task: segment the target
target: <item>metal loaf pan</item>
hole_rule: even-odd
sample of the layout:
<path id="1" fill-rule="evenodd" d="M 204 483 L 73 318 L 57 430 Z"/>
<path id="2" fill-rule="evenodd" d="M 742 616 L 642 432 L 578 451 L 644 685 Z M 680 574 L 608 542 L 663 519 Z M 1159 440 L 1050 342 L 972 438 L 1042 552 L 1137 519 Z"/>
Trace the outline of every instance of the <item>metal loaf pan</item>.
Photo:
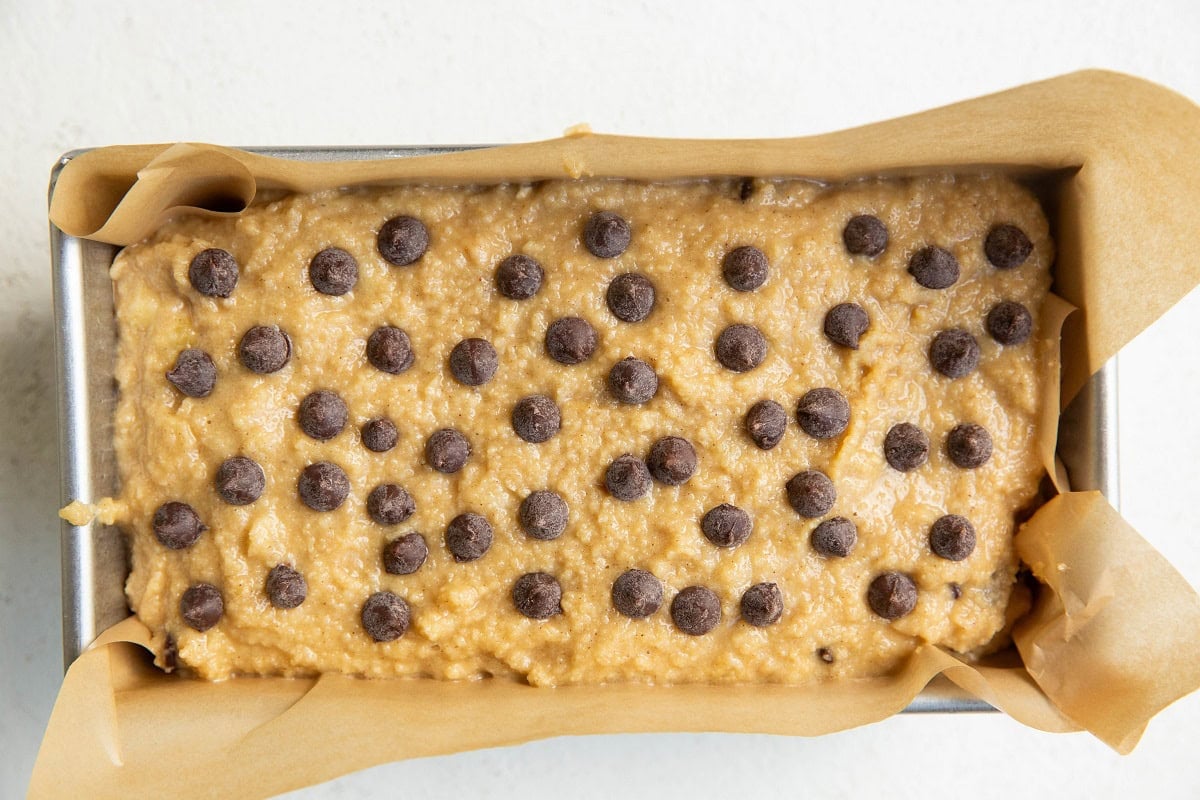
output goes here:
<path id="1" fill-rule="evenodd" d="M 87 503 L 117 493 L 118 481 L 112 442 L 115 401 L 116 326 L 109 269 L 117 252 L 116 247 L 67 235 L 51 224 L 50 239 L 56 324 L 62 501 L 81 500 Z M 129 615 L 123 587 L 129 570 L 124 536 L 117 528 L 96 523 L 76 527 L 63 521 L 61 535 L 64 663 L 68 666 L 105 629 Z M 1117 374 L 1115 360 L 1095 375 L 1061 418 L 1059 454 L 1067 469 L 1074 489 L 1100 489 L 1115 506 L 1118 502 Z M 356 160 L 410 157 L 477 149 L 473 146 L 406 147 L 246 148 L 262 155 L 305 161 Z M 909 712 L 968 712 L 992 709 L 939 677 L 905 710 Z M 52 170 L 49 190 L 51 198 L 61 169 L 85 149 L 64 154 Z"/>

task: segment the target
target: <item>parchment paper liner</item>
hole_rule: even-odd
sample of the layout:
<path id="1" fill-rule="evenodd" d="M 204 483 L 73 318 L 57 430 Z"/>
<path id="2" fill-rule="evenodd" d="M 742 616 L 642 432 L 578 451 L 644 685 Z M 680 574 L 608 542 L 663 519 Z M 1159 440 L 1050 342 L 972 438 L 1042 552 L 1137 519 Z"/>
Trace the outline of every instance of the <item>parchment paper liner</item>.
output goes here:
<path id="1" fill-rule="evenodd" d="M 369 681 L 330 675 L 315 679 L 244 678 L 214 684 L 165 676 L 147 663 L 148 631 L 133 617 L 111 628 L 70 668 L 61 690 L 33 774 L 30 796 L 124 797 L 140 792 L 190 796 L 262 796 L 283 792 L 383 762 L 571 734 L 666 731 L 722 731 L 817 735 L 873 722 L 896 713 L 939 673 L 1026 724 L 1048 731 L 1088 730 L 1122 753 L 1131 751 L 1152 715 L 1200 685 L 1200 596 L 1096 492 L 1069 492 L 1053 462 L 1057 424 L 1044 425 L 1043 454 L 1063 493 L 1041 508 L 1016 536 L 1017 550 L 1042 584 L 1033 610 L 1013 632 L 1017 648 L 976 667 L 934 647 L 923 647 L 895 677 L 800 686 L 604 686 L 537 689 L 498 679 L 477 682 Z M 61 172 L 50 210 L 51 220 L 68 234 L 124 245 L 141 239 L 182 206 L 241 208 L 263 189 L 306 191 L 334 186 L 408 181 L 454 183 L 593 176 L 661 179 L 723 175 L 798 176 L 834 179 L 905 172 L 931 167 L 967 170 L 996 166 L 1019 172 L 1064 171 L 1051 212 L 1057 241 L 1056 292 L 1081 311 L 1068 317 L 1063 333 L 1062 404 L 1107 360 L 1200 281 L 1200 242 L 1191 229 L 1200 207 L 1200 108 L 1159 86 L 1113 73 L 1081 72 L 896 120 L 804 139 L 726 141 L 645 139 L 591 135 L 449 155 L 376 162 L 289 163 L 205 144 L 109 147 L 79 156 Z M 1053 300 L 1047 315 L 1056 326 L 1069 309 Z M 1059 403 L 1048 403 L 1047 418 L 1056 418 Z"/>

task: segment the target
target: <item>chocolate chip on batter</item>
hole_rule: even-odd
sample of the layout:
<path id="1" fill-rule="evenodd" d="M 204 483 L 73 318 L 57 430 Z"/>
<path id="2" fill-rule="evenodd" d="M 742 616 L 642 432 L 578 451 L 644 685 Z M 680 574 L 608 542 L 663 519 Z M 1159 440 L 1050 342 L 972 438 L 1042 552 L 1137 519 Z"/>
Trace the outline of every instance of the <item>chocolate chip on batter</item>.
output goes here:
<path id="1" fill-rule="evenodd" d="M 606 302 L 611 312 L 620 320 L 632 323 L 643 321 L 651 312 L 655 304 L 656 292 L 653 283 L 643 275 L 632 273 L 626 273 L 616 277 L 609 285 L 606 295 Z"/>
<path id="2" fill-rule="evenodd" d="M 704 535 L 710 542 L 720 547 L 731 548 L 743 544 L 750 536 L 753 526 L 750 516 L 743 509 L 728 503 L 723 503 L 707 511 L 701 521 L 701 528 Z"/>
<path id="3" fill-rule="evenodd" d="M 861 214 L 850 218 L 843 231 L 843 241 L 847 251 L 853 255 L 861 255 L 873 258 L 883 253 L 888 243 L 888 231 L 883 222 L 873 215 Z"/>
<path id="4" fill-rule="evenodd" d="M 298 493 L 301 501 L 311 509 L 321 512 L 333 511 L 343 503 L 350 491 L 349 479 L 342 468 L 330 462 L 317 462 L 302 469 L 298 482 Z"/>
<path id="5" fill-rule="evenodd" d="M 381 453 L 389 451 L 398 444 L 399 433 L 397 427 L 390 419 L 380 418 L 367 422 L 361 429 L 362 440 L 365 447 L 373 452 Z"/>
<path id="6" fill-rule="evenodd" d="M 406 633 L 410 623 L 410 610 L 406 601 L 390 591 L 380 591 L 370 596 L 363 605 L 360 617 L 363 628 L 375 642 L 389 642 L 400 638 Z"/>
<path id="7" fill-rule="evenodd" d="M 768 347 L 765 337 L 757 328 L 746 324 L 736 323 L 725 328 L 719 335 L 715 344 L 715 354 L 718 361 L 726 368 L 739 373 L 754 369 L 762 363 L 766 356 Z"/>
<path id="8" fill-rule="evenodd" d="M 399 575 L 406 575 L 416 573 L 425 562 L 428 556 L 428 548 L 425 538 L 419 533 L 414 532 L 399 537 L 389 542 L 384 546 L 382 559 L 384 568 L 388 574 Z"/>
<path id="9" fill-rule="evenodd" d="M 932 366 L 940 373 L 952 379 L 958 379 L 971 374 L 978 366 L 980 350 L 975 338 L 965 330 L 953 329 L 940 332 L 933 338 L 929 351 L 929 356 Z"/>
<path id="10" fill-rule="evenodd" d="M 647 402 L 655 396 L 658 386 L 658 378 L 653 368 L 642 360 L 632 357 L 626 357 L 614 365 L 610 370 L 608 377 L 608 386 L 611 393 L 619 402 L 626 404 L 639 404 Z"/>
<path id="11" fill-rule="evenodd" d="M 493 529 L 487 519 L 477 513 L 467 512 L 454 517 L 445 530 L 445 544 L 457 563 L 473 561 L 481 557 L 490 549 L 493 539 Z"/>
<path id="12" fill-rule="evenodd" d="M 304 397 L 300 404 L 297 417 L 301 428 L 308 436 L 319 441 L 326 441 L 338 435 L 344 428 L 348 419 L 348 410 L 346 404 L 335 392 L 328 390 L 318 390 Z"/>
<path id="13" fill-rule="evenodd" d="M 962 516 L 952 514 L 943 516 L 934 522 L 930 529 L 929 542 L 931 550 L 940 557 L 952 561 L 961 561 L 970 556 L 976 546 L 976 534 L 971 522 Z"/>
<path id="14" fill-rule="evenodd" d="M 217 373 L 215 364 L 207 353 L 199 349 L 189 348 L 180 352 L 172 369 L 166 373 L 167 380 L 186 396 L 200 398 L 208 396 L 214 390 Z"/>
<path id="15" fill-rule="evenodd" d="M 221 593 L 215 586 L 207 583 L 198 583 L 188 588 L 181 597 L 179 607 L 181 616 L 187 625 L 198 632 L 204 632 L 215 626 L 223 615 L 224 605 Z"/>
<path id="16" fill-rule="evenodd" d="M 1022 265 L 1034 249 L 1032 243 L 1026 234 L 1019 227 L 1009 224 L 1001 224 L 993 227 L 986 236 L 984 247 L 985 254 L 989 262 L 994 266 L 1001 269 L 1010 269 Z"/>
<path id="17" fill-rule="evenodd" d="M 778 403 L 772 400 L 764 399 L 754 404 L 745 415 L 744 422 L 744 427 L 747 433 L 756 446 L 762 450 L 770 450 L 779 444 L 785 433 L 787 421 L 787 414 L 784 408 Z"/>
<path id="18" fill-rule="evenodd" d="M 586 223 L 583 234 L 583 241 L 589 252 L 600 258 L 610 259 L 621 255 L 629 246 L 631 239 L 631 230 L 628 221 L 612 211 L 600 211 L 593 214 Z"/>
<path id="19" fill-rule="evenodd" d="M 224 461 L 217 470 L 215 484 L 219 496 L 228 504 L 238 506 L 247 505 L 256 501 L 262 494 L 265 488 L 265 475 L 260 465 L 249 458 L 242 456 L 234 456 Z"/>
<path id="20" fill-rule="evenodd" d="M 479 386 L 485 384 L 493 378 L 498 366 L 498 354 L 491 343 L 481 338 L 469 338 L 459 342 L 452 350 L 449 359 L 449 367 L 456 380 L 467 386 Z"/>
<path id="21" fill-rule="evenodd" d="M 836 437 L 843 433 L 849 424 L 850 416 L 850 406 L 843 394 L 831 388 L 823 387 L 808 391 L 798 402 L 796 414 L 799 425 L 809 436 L 818 439 L 828 439 Z"/>
<path id="22" fill-rule="evenodd" d="M 816 652 L 817 657 L 823 662 L 827 664 L 831 664 L 835 662 L 835 657 L 831 649 L 827 647 L 820 647 Z"/>
<path id="23" fill-rule="evenodd" d="M 950 582 L 948 586 L 952 599 L 958 600 L 962 594 L 962 586 L 956 582 Z"/>
<path id="24" fill-rule="evenodd" d="M 514 582 L 512 589 L 512 598 L 515 608 L 526 617 L 538 620 L 544 620 L 561 613 L 562 590 L 559 581 L 553 576 L 544 572 L 534 572 L 523 575 Z"/>
<path id="25" fill-rule="evenodd" d="M 920 249 L 910 258 L 908 271 L 920 285 L 926 288 L 938 290 L 950 287 L 959 279 L 960 265 L 954 255 L 947 250 L 935 245 Z"/>
<path id="26" fill-rule="evenodd" d="M 664 594 L 662 583 L 651 573 L 640 569 L 630 569 L 617 578 L 612 587 L 611 594 L 612 604 L 619 613 L 630 618 L 644 618 L 657 612 L 662 605 Z"/>
<path id="27" fill-rule="evenodd" d="M 673 622 L 680 631 L 695 636 L 703 635 L 714 629 L 721 619 L 721 609 L 719 597 L 710 589 L 700 586 L 690 586 L 680 591 L 673 599 L 670 609 Z"/>
<path id="28" fill-rule="evenodd" d="M 868 604 L 876 614 L 888 620 L 898 619 L 912 612 L 916 605 L 918 594 L 916 585 L 909 576 L 898 572 L 887 572 L 876 577 L 870 584 L 867 595 Z"/>
<path id="29" fill-rule="evenodd" d="M 166 634 L 163 648 L 161 655 L 162 670 L 169 674 L 174 672 L 178 666 L 178 649 L 175 637 L 168 633 Z"/>
<path id="30" fill-rule="evenodd" d="M 518 436 L 525 441 L 536 444 L 547 441 L 558 433 L 561 427 L 561 414 L 556 404 L 546 395 L 532 395 L 523 398 L 514 405 L 511 416 L 512 427 Z"/>
<path id="31" fill-rule="evenodd" d="M 189 280 L 194 289 L 205 296 L 225 298 L 230 296 L 238 284 L 239 270 L 237 262 L 230 253 L 221 249 L 212 248 L 201 251 L 193 257 L 189 267 Z"/>
<path id="32" fill-rule="evenodd" d="M 441 473 L 452 474 L 463 468 L 472 452 L 469 441 L 463 434 L 456 430 L 447 428 L 436 431 L 428 438 L 425 447 L 425 459 L 429 466 Z"/>
<path id="33" fill-rule="evenodd" d="M 531 257 L 521 254 L 514 254 L 504 259 L 496 269 L 495 284 L 498 291 L 505 297 L 516 300 L 525 300 L 534 296 L 540 289 L 544 279 L 544 271 L 540 263 Z"/>
<path id="34" fill-rule="evenodd" d="M 893 468 L 902 472 L 916 470 L 927 462 L 930 444 L 928 436 L 916 425 L 905 422 L 893 426 L 884 437 L 884 454 L 888 464 Z"/>
<path id="35" fill-rule="evenodd" d="M 172 550 L 181 550 L 192 546 L 207 529 L 194 509 L 186 503 L 174 501 L 160 505 L 153 516 L 153 529 L 157 539 L 164 546 Z"/>
<path id="36" fill-rule="evenodd" d="M 810 536 L 810 543 L 814 551 L 824 556 L 843 558 L 849 555 L 857 541 L 857 527 L 852 521 L 844 517 L 833 517 L 822 522 L 813 530 Z"/>
<path id="37" fill-rule="evenodd" d="M 348 252 L 336 247 L 329 247 L 316 254 L 311 260 L 309 266 L 309 276 L 314 289 L 323 294 L 333 296 L 341 296 L 353 289 L 358 279 L 358 267 L 356 259 Z"/>
<path id="38" fill-rule="evenodd" d="M 519 508 L 518 517 L 521 528 L 531 538 L 544 541 L 556 539 L 565 531 L 569 518 L 569 509 L 565 500 L 555 492 L 547 490 L 537 490 L 526 496 Z"/>
<path id="39" fill-rule="evenodd" d="M 279 564 L 272 568 L 268 574 L 265 585 L 265 591 L 272 605 L 280 609 L 291 609 L 297 607 L 303 603 L 307 596 L 307 583 L 303 575 L 288 564 Z"/>
<path id="40" fill-rule="evenodd" d="M 258 374 L 270 374 L 282 369 L 290 359 L 292 351 L 292 343 L 288 334 L 275 325 L 269 326 L 254 326 L 244 334 L 239 343 L 239 359 L 246 368 Z"/>
<path id="41" fill-rule="evenodd" d="M 831 510 L 836 500 L 837 494 L 834 484 L 824 473 L 817 470 L 805 470 L 793 476 L 785 485 L 788 502 L 798 515 L 808 518 L 816 518 L 824 516 Z"/>
<path id="42" fill-rule="evenodd" d="M 740 604 L 742 618 L 748 623 L 756 627 L 765 627 L 775 623 L 781 618 L 784 609 L 784 605 L 782 593 L 777 584 L 770 582 L 763 582 L 751 586 L 743 593 Z"/>
<path id="43" fill-rule="evenodd" d="M 608 490 L 615 498 L 624 501 L 632 501 L 643 497 L 651 488 L 651 475 L 645 463 L 632 454 L 624 454 L 613 461 L 606 470 L 605 483 Z"/>
<path id="44" fill-rule="evenodd" d="M 410 493 L 401 486 L 394 484 L 380 484 L 368 496 L 366 504 L 369 516 L 376 522 L 382 525 L 396 525 L 410 518 L 416 509 L 415 501 Z"/>
<path id="45" fill-rule="evenodd" d="M 381 371 L 392 374 L 399 374 L 410 368 L 416 359 L 408 334 L 402 329 L 391 326 L 381 326 L 371 333 L 367 341 L 366 354 L 370 364 Z"/>
<path id="46" fill-rule="evenodd" d="M 546 352 L 553 360 L 566 365 L 572 365 L 580 363 L 591 357 L 598 345 L 598 336 L 595 330 L 587 321 L 577 317 L 567 317 L 556 320 L 548 327 L 544 341 Z"/>
<path id="47" fill-rule="evenodd" d="M 411 265 L 422 258 L 429 246 L 429 235 L 426 226 L 417 218 L 401 215 L 393 218 L 384 223 L 377 236 L 377 244 L 380 254 L 390 263 L 397 266 Z"/>
<path id="48" fill-rule="evenodd" d="M 868 328 L 870 321 L 867 313 L 860 305 L 853 303 L 841 303 L 831 308 L 824 317 L 823 330 L 826 337 L 833 343 L 840 346 L 855 350 L 859 349 L 859 340 Z"/>
<path id="49" fill-rule="evenodd" d="M 947 453 L 954 464 L 967 469 L 980 467 L 988 461 L 993 451 L 992 439 L 986 428 L 974 423 L 962 423 L 953 428 L 947 436 L 946 445 Z"/>
<path id="50" fill-rule="evenodd" d="M 759 248 L 752 246 L 740 246 L 728 252 L 723 259 L 722 268 L 724 279 L 730 287 L 740 292 L 749 292 L 761 287 L 768 277 L 769 265 L 767 257 Z"/>
<path id="51" fill-rule="evenodd" d="M 680 485 L 690 479 L 697 467 L 697 455 L 691 443 L 682 437 L 669 436 L 658 439 L 651 447 L 646 463 L 653 478 L 666 485 Z"/>
<path id="52" fill-rule="evenodd" d="M 1033 323 L 1030 313 L 1022 304 L 1012 301 L 1003 301 L 996 304 L 989 312 L 986 318 L 986 327 L 989 333 L 995 341 L 1003 345 L 1017 345 L 1023 343 L 1029 339 L 1032 333 Z"/>

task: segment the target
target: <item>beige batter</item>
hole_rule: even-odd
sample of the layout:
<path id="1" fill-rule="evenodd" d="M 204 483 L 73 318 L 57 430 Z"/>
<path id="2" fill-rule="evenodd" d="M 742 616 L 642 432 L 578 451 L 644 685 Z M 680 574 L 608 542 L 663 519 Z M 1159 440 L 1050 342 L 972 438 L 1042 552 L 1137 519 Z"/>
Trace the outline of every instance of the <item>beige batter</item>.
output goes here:
<path id="1" fill-rule="evenodd" d="M 1014 513 L 1034 499 L 1042 470 L 1034 450 L 1042 391 L 1035 378 L 1054 347 L 1037 325 L 1054 252 L 1036 198 L 1008 179 L 934 177 L 825 187 L 801 181 L 760 182 L 742 203 L 737 180 L 665 184 L 586 180 L 467 189 L 413 188 L 331 191 L 255 205 L 234 219 L 180 219 L 120 254 L 112 269 L 120 330 L 117 448 L 123 490 L 108 509 L 132 537 L 133 566 L 127 597 L 162 651 L 169 633 L 177 642 L 179 662 L 202 677 L 334 671 L 372 676 L 519 676 L 537 685 L 617 681 L 794 683 L 886 673 L 926 641 L 966 653 L 985 646 L 1003 626 L 1014 577 Z M 698 451 L 699 469 L 681 488 L 656 483 L 642 500 L 621 503 L 604 489 L 605 467 L 623 452 L 641 455 L 666 435 L 685 436 Z M 814 554 L 808 536 L 820 520 L 800 519 L 785 500 L 784 482 L 808 467 L 826 471 L 839 491 L 833 512 L 858 523 L 858 544 L 844 560 Z M 842 436 L 818 442 L 796 426 L 795 403 L 807 390 L 833 386 L 849 398 L 852 422 Z M 293 341 L 292 360 L 277 374 L 256 375 L 239 364 L 236 345 L 247 328 L 263 324 L 283 327 Z M 399 213 L 420 217 L 430 232 L 429 252 L 411 267 L 389 266 L 375 247 L 380 224 Z M 982 349 L 978 371 L 953 382 L 931 369 L 927 350 L 934 333 L 952 326 L 972 331 Z M 647 619 L 627 619 L 611 607 L 611 583 L 632 566 L 653 572 L 665 585 L 664 607 Z M 297 475 L 317 460 L 338 463 L 350 477 L 350 497 L 334 512 L 316 513 L 297 499 Z M 536 489 L 553 489 L 570 504 L 570 524 L 554 542 L 529 539 L 516 523 L 519 502 Z M 739 375 L 723 368 L 712 355 L 715 336 L 732 321 L 756 325 L 770 348 L 761 367 Z M 350 407 L 346 430 L 326 443 L 305 436 L 295 418 L 300 399 L 315 389 L 335 389 Z M 710 587 L 721 597 L 723 617 L 712 633 L 689 637 L 671 624 L 670 598 L 693 583 Z M 551 320 L 581 315 L 600 333 L 596 354 L 568 367 L 546 357 L 542 338 Z M 188 262 L 209 247 L 227 249 L 240 264 L 240 282 L 229 299 L 203 297 L 189 285 Z M 266 492 L 250 506 L 227 506 L 212 487 L 217 466 L 232 455 L 249 456 L 266 472 Z M 551 396 L 562 410 L 562 432 L 542 445 L 520 441 L 509 423 L 513 403 L 532 392 Z M 634 270 L 657 286 L 657 306 L 643 323 L 622 323 L 606 308 L 605 291 L 612 277 Z M 359 623 L 363 601 L 383 588 L 407 599 L 413 619 L 402 639 L 377 644 Z M 540 622 L 518 614 L 509 595 L 514 579 L 534 570 L 552 573 L 562 585 L 562 613 Z M 467 510 L 487 516 L 496 531 L 491 551 L 475 562 L 455 563 L 442 542 L 448 520 Z M 619 405 L 606 390 L 611 365 L 631 354 L 649 362 L 659 375 L 659 394 L 644 406 Z M 451 347 L 468 336 L 488 339 L 500 353 L 497 375 L 478 389 L 455 382 L 446 366 Z M 893 570 L 911 574 L 920 592 L 914 612 L 891 623 L 872 612 L 865 598 L 872 577 Z M 340 298 L 317 293 L 307 278 L 311 256 L 329 245 L 348 250 L 359 262 L 357 287 Z M 194 546 L 171 552 L 151 532 L 154 510 L 169 499 L 190 503 L 208 527 Z M 186 398 L 163 378 L 180 351 L 192 346 L 210 353 L 219 371 L 215 391 L 204 399 Z M 632 243 L 620 258 L 599 260 L 580 243 L 587 216 L 601 208 L 616 211 L 632 223 Z M 398 376 L 375 370 L 363 355 L 368 334 L 385 323 L 408 331 L 416 365 Z M 492 280 L 497 263 L 515 252 L 535 257 L 547 273 L 540 293 L 520 303 L 498 295 Z M 929 462 L 911 473 L 896 472 L 883 460 L 883 436 L 898 422 L 913 422 L 930 435 Z M 906 270 L 910 254 L 929 243 L 948 248 L 962 265 L 961 278 L 947 290 L 923 289 Z M 929 525 L 949 512 L 969 517 L 979 537 L 975 551 L 961 563 L 938 558 L 929 550 Z M 995 453 L 981 469 L 958 469 L 944 453 L 945 434 L 959 422 L 978 422 L 991 432 Z M 1002 298 L 1023 303 L 1034 314 L 1035 336 L 1026 344 L 1001 348 L 983 328 L 987 311 Z M 756 292 L 736 293 L 721 278 L 724 253 L 744 243 L 761 247 L 771 263 L 769 279 Z M 733 549 L 717 548 L 699 532 L 704 512 L 725 501 L 742 507 L 755 521 L 749 541 Z M 997 221 L 1017 224 L 1035 246 L 1022 267 L 998 271 L 984 259 L 982 238 Z M 790 413 L 787 433 L 775 449 L 761 452 L 741 430 L 745 410 L 762 398 L 775 399 Z M 462 472 L 445 476 L 424 464 L 428 434 L 446 426 L 464 431 L 475 451 Z M 201 634 L 183 624 L 178 603 L 187 586 L 204 581 L 220 588 L 226 611 L 215 627 Z M 826 310 L 848 300 L 864 306 L 872 322 L 857 351 L 833 346 L 821 332 Z M 891 243 L 877 260 L 849 256 L 840 235 L 848 218 L 872 212 L 886 222 Z M 403 524 L 385 528 L 366 515 L 365 498 L 380 483 L 399 483 L 415 497 L 416 513 Z M 779 623 L 758 629 L 739 619 L 739 599 L 747 586 L 777 582 L 786 606 Z M 385 542 L 416 530 L 426 535 L 430 558 L 415 575 L 388 575 L 379 557 Z M 267 572 L 283 562 L 306 576 L 308 599 L 294 610 L 274 609 L 263 590 Z M 360 443 L 360 425 L 384 415 L 400 427 L 399 444 L 387 454 L 370 452 Z"/>

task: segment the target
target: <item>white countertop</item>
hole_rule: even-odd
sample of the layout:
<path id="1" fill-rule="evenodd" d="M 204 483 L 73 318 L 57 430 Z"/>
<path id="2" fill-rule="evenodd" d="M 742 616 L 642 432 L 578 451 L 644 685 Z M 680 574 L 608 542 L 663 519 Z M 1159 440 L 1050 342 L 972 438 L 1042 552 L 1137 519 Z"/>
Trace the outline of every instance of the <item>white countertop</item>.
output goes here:
<path id="1" fill-rule="evenodd" d="M 85 145 L 190 140 L 235 144 L 375 144 L 501 142 L 546 138 L 581 120 L 605 132 L 671 136 L 768 136 L 816 133 L 895 116 L 1085 67 L 1113 68 L 1153 79 L 1200 101 L 1200 3 L 1098 1 L 1084 4 L 927 2 L 914 11 L 896 3 L 618 3 L 506 2 L 389 4 L 275 2 L 228 9 L 192 2 L 66 4 L 55 0 L 8 0 L 0 17 L 0 139 L 6 147 L 0 166 L 0 554 L 0 798 L 22 795 L 61 675 L 54 349 L 45 208 L 48 172 L 59 152 Z M 761 736 L 654 735 L 577 738 L 387 765 L 288 796 L 297 798 L 486 796 L 491 797 L 733 796 L 924 797 L 934 793 L 1010 798 L 1034 781 L 1067 797 L 1200 797 L 1200 695 L 1192 695 L 1160 714 L 1133 755 L 1122 759 L 1086 735 L 1048 735 L 1026 729 L 1002 716 L 906 717 L 816 740 Z M 1123 513 L 1200 587 L 1200 507 L 1193 502 L 1200 463 L 1200 293 L 1193 294 L 1122 352 L 1120 386 Z"/>

